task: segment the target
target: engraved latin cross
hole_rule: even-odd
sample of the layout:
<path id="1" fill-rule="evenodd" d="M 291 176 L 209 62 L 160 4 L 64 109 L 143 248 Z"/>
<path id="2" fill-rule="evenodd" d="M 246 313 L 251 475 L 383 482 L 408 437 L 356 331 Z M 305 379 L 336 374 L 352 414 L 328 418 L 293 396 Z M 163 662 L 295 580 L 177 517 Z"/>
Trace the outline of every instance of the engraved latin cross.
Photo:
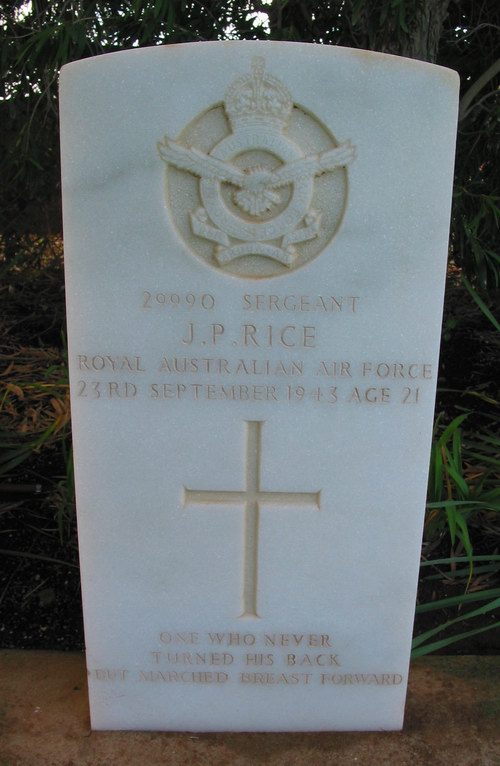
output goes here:
<path id="1" fill-rule="evenodd" d="M 246 421 L 246 443 L 245 488 L 241 490 L 208 490 L 184 488 L 184 505 L 194 504 L 201 505 L 244 505 L 243 584 L 243 611 L 240 617 L 258 617 L 257 610 L 259 528 L 261 505 L 271 505 L 279 507 L 308 506 L 320 509 L 320 492 L 287 492 L 262 490 L 260 485 L 262 421 Z"/>

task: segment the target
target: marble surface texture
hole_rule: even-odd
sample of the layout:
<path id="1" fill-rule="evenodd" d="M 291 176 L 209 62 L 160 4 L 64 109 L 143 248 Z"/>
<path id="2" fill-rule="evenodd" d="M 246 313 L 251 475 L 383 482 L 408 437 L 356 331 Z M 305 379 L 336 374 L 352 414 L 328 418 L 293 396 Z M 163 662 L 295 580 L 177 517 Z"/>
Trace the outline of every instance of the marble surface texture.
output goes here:
<path id="1" fill-rule="evenodd" d="M 96 729 L 219 731 L 389 730 L 402 727 L 426 490 L 446 261 L 459 79 L 454 72 L 419 62 L 363 51 L 289 43 L 223 42 L 159 47 L 107 55 L 65 66 L 61 76 L 63 190 L 70 366 L 79 531 L 92 726 Z"/>

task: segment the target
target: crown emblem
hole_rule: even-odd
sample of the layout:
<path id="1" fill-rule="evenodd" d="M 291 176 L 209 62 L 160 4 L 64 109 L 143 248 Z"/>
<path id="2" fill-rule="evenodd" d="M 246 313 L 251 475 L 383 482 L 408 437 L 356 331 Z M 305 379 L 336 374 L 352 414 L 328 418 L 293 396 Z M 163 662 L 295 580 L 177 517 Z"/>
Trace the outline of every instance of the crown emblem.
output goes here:
<path id="1" fill-rule="evenodd" d="M 276 78 L 265 72 L 265 60 L 261 57 L 257 57 L 252 60 L 251 69 L 251 74 L 240 77 L 228 88 L 225 97 L 225 109 L 233 131 L 246 127 L 252 127 L 265 125 L 266 128 L 272 127 L 278 130 L 282 130 L 288 122 L 293 106 L 292 98 L 287 88 Z"/>

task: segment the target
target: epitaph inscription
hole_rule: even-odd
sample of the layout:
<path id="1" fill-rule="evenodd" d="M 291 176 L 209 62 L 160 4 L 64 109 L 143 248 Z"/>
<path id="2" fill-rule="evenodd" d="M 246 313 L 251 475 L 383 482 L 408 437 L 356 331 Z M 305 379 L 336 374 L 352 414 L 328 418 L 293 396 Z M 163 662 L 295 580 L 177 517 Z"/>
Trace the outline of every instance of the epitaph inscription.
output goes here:
<path id="1" fill-rule="evenodd" d="M 245 422 L 246 432 L 245 459 L 245 488 L 241 490 L 208 490 L 184 488 L 184 505 L 198 504 L 211 506 L 225 504 L 234 506 L 242 505 L 244 509 L 243 562 L 243 609 L 241 617 L 258 617 L 257 606 L 259 548 L 259 522 L 262 506 L 285 507 L 307 506 L 320 509 L 320 492 L 300 492 L 268 491 L 261 489 L 262 435 L 262 422 Z"/>

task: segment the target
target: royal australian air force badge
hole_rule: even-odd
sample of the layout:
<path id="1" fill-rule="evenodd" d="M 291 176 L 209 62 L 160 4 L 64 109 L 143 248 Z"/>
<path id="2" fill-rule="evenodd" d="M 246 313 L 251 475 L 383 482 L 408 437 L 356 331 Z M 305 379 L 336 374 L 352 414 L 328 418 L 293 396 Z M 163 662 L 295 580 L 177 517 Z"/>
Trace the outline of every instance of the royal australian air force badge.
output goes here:
<path id="1" fill-rule="evenodd" d="M 326 126 L 304 108 L 294 103 L 289 91 L 281 81 L 267 72 L 264 59 L 259 57 L 252 60 L 251 72 L 240 77 L 228 87 L 224 100 L 196 117 L 181 133 L 176 141 L 166 136 L 158 143 L 159 154 L 166 164 L 167 179 L 166 186 L 167 203 L 176 228 L 192 252 L 215 268 L 242 277 L 264 278 L 287 273 L 302 266 L 320 254 L 339 228 L 347 201 L 347 166 L 355 159 L 355 149 L 349 140 L 338 142 Z"/>

